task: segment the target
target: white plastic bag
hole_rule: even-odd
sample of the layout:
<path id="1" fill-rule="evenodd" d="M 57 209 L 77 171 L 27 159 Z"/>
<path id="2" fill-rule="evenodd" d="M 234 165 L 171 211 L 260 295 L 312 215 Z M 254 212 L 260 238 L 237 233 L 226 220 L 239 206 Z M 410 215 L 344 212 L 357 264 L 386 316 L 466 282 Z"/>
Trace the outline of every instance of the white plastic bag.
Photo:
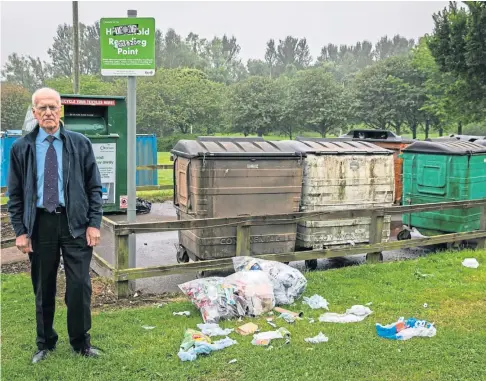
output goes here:
<path id="1" fill-rule="evenodd" d="M 306 297 L 302 298 L 304 299 L 303 303 L 309 305 L 310 308 L 314 309 L 318 309 L 323 308 L 327 310 L 329 310 L 328 304 L 327 300 L 322 297 L 322 296 L 316 294 L 311 297 Z"/>
<path id="2" fill-rule="evenodd" d="M 324 342 L 328 342 L 329 338 L 326 336 L 321 332 L 316 336 L 311 338 L 305 338 L 304 341 L 310 343 L 315 344 Z"/>
<path id="3" fill-rule="evenodd" d="M 302 295 L 306 288 L 307 281 L 303 274 L 298 270 L 283 263 L 245 256 L 232 257 L 235 271 L 256 271 L 260 270 L 267 273 L 273 284 L 276 305 L 284 305 L 291 304 Z"/>
<path id="4" fill-rule="evenodd" d="M 205 323 L 217 323 L 222 319 L 230 319 L 235 317 L 250 316 L 258 316 L 265 312 L 271 311 L 275 305 L 275 300 L 273 290 L 273 286 L 267 274 L 261 271 L 256 272 L 252 271 L 246 271 L 233 274 L 225 278 L 215 277 L 203 279 L 198 279 L 184 283 L 179 286 L 183 293 L 189 297 L 194 304 L 200 311 Z"/>
<path id="5" fill-rule="evenodd" d="M 322 322 L 347 323 L 363 321 L 364 319 L 373 312 L 369 308 L 361 305 L 355 305 L 348 309 L 347 309 L 345 314 L 329 313 L 325 313 L 319 317 L 319 321 Z"/>
<path id="6" fill-rule="evenodd" d="M 475 269 L 479 267 L 479 264 L 476 258 L 465 258 L 462 263 L 462 264 L 464 267 L 473 268 Z"/>

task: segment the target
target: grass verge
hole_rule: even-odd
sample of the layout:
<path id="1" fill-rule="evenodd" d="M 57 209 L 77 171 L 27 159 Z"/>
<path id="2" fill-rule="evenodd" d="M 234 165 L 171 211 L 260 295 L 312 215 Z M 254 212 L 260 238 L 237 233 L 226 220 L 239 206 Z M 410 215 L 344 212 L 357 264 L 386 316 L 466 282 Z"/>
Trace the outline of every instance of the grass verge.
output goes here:
<path id="1" fill-rule="evenodd" d="M 317 318 L 323 311 L 310 309 L 300 301 L 288 308 L 317 319 L 313 325 L 305 319 L 290 325 L 278 319 L 277 324 L 291 330 L 292 340 L 289 346 L 275 340 L 273 350 L 251 346 L 251 336 L 231 335 L 239 344 L 191 362 L 181 362 L 176 356 L 185 328 L 195 328 L 201 321 L 199 312 L 188 302 L 172 302 L 159 309 L 152 306 L 119 310 L 96 310 L 93 314 L 92 342 L 107 351 L 104 359 L 84 359 L 71 354 L 66 331 L 66 309 L 59 299 L 55 320 L 60 339 L 57 350 L 45 361 L 35 366 L 29 365 L 35 341 L 35 321 L 34 300 L 28 275 L 4 275 L 2 283 L 2 380 L 80 380 L 140 380 L 307 380 L 481 380 L 486 373 L 486 332 L 483 325 L 486 312 L 486 251 L 435 254 L 416 260 L 359 266 L 306 274 L 308 285 L 305 295 L 319 294 L 329 300 L 331 312 L 343 312 L 352 305 L 372 302 L 373 314 L 362 322 L 346 324 L 319 323 Z M 375 322 L 386 324 L 396 321 L 399 316 L 420 318 L 435 322 L 438 335 L 432 338 L 415 338 L 404 342 L 381 339 L 375 334 Z M 305 343 L 304 338 L 317 335 L 321 331 L 329 337 L 329 342 L 315 345 Z M 476 257 L 481 264 L 478 269 L 464 268 L 460 262 L 467 257 Z M 173 311 L 191 310 L 191 317 L 172 316 Z M 273 329 L 261 319 L 253 319 L 264 331 Z M 225 321 L 220 326 L 234 328 L 244 323 Z M 155 326 L 154 330 L 144 330 L 143 325 Z M 227 364 L 233 358 L 239 360 L 234 364 Z"/>

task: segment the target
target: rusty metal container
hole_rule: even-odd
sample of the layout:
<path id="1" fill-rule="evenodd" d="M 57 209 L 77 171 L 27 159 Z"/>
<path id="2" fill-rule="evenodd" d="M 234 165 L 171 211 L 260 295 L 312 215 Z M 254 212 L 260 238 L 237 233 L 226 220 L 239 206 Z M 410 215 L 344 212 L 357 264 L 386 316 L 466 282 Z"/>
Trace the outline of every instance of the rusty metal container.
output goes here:
<path id="1" fill-rule="evenodd" d="M 298 212 L 302 186 L 302 155 L 296 152 L 289 143 L 276 141 L 266 141 L 260 138 L 201 137 L 196 140 L 180 140 L 171 151 L 174 158 L 174 202 L 179 220 L 255 215 Z M 236 255 L 236 225 L 229 225 L 196 230 L 179 231 L 179 250 L 177 256 L 178 262 L 186 262 L 190 259 L 201 260 L 231 257 Z M 291 252 L 295 251 L 296 223 L 280 223 L 261 226 L 252 226 L 250 230 L 251 236 L 251 255 L 259 254 Z"/>
<path id="2" fill-rule="evenodd" d="M 395 189 L 395 196 L 394 203 L 398 205 L 402 204 L 403 173 L 403 160 L 400 156 L 403 150 L 417 140 L 405 139 L 400 136 L 394 134 L 393 132 L 385 130 L 362 130 L 358 129 L 349 131 L 346 135 L 342 135 L 338 139 L 357 141 L 366 141 L 394 152 Z"/>
<path id="3" fill-rule="evenodd" d="M 379 207 L 388 207 L 393 205 L 394 195 L 394 169 L 393 152 L 368 142 L 330 140 L 326 139 L 298 138 L 294 143 L 295 149 L 304 155 L 303 176 L 303 186 L 300 211 L 306 212 L 364 208 L 369 209 Z M 318 217 L 311 220 L 299 222 L 298 226 L 296 246 L 297 250 L 314 249 L 320 249 L 332 246 L 342 246 L 369 242 L 370 218 L 366 217 L 340 220 L 330 220 L 325 217 Z M 383 231 L 383 242 L 388 242 L 390 234 L 391 215 L 385 216 Z"/>

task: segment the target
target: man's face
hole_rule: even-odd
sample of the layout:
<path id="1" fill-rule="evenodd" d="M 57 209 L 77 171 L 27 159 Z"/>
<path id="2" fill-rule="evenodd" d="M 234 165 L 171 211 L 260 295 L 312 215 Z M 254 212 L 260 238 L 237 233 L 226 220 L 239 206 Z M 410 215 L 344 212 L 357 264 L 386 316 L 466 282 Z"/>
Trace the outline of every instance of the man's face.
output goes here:
<path id="1" fill-rule="evenodd" d="M 40 127 L 44 128 L 48 132 L 55 132 L 59 126 L 61 106 L 59 100 L 56 95 L 48 92 L 38 94 L 36 101 L 36 105 L 33 109 L 34 117 L 39 123 Z"/>

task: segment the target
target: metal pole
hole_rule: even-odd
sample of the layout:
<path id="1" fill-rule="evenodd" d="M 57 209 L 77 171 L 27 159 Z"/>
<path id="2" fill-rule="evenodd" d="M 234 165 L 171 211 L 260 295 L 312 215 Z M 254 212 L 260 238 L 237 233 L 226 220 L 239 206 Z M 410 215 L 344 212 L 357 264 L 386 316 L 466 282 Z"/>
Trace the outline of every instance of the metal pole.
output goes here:
<path id="1" fill-rule="evenodd" d="M 127 125 L 128 129 L 127 134 L 127 193 L 128 201 L 127 218 L 128 222 L 136 222 L 136 76 L 128 76 L 127 107 Z M 129 259 L 128 264 L 130 268 L 136 267 L 136 234 L 129 234 Z M 137 10 L 127 10 L 127 17 L 137 17 Z"/>
<path id="2" fill-rule="evenodd" d="M 79 60 L 79 32 L 78 1 L 72 1 L 73 23 L 73 77 L 74 75 L 73 82 L 73 88 L 74 94 L 79 94 L 79 73 L 80 69 Z"/>

